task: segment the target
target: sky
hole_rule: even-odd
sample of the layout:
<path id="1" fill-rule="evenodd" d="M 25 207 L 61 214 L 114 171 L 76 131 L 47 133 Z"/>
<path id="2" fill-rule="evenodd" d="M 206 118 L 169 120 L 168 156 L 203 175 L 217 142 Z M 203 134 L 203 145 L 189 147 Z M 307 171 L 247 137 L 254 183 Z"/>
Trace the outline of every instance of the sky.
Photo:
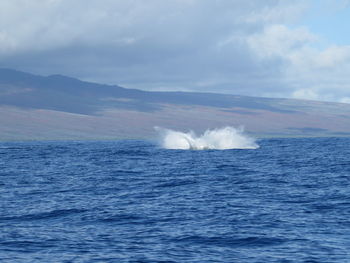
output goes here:
<path id="1" fill-rule="evenodd" d="M 350 103 L 350 0 L 161 0 L 0 0 L 0 67 L 16 69 L 42 75 L 61 74 L 99 83 L 116 84 L 124 87 L 148 90 L 170 90 L 223 93 L 254 96 L 293 98 L 343 102 Z"/>

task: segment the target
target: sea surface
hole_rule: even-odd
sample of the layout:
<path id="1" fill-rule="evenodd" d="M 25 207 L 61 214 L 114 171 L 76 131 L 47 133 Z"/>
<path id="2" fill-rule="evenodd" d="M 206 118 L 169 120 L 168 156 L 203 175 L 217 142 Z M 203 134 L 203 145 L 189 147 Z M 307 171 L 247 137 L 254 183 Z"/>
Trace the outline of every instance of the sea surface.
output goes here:
<path id="1" fill-rule="evenodd" d="M 155 143 L 146 141 L 72 142 L 24 142 L 0 143 L 0 262 L 188 262 L 259 262 L 263 263 L 270 262 L 350 262 L 350 138 L 306 138 L 302 139 L 265 139 L 257 141 L 259 149 L 206 150 L 173 150 L 163 149 Z"/>

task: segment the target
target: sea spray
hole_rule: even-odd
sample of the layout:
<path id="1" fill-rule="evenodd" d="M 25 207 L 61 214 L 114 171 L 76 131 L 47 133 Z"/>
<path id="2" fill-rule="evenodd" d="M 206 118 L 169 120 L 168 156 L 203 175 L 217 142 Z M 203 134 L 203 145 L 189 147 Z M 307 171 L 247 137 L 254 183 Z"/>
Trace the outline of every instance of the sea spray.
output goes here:
<path id="1" fill-rule="evenodd" d="M 254 139 L 244 134 L 242 128 L 238 129 L 231 127 L 226 127 L 218 129 L 206 130 L 201 136 L 197 136 L 193 131 L 187 132 L 174 131 L 174 130 L 157 127 L 154 127 L 160 135 L 161 143 L 160 141 L 162 147 L 168 149 L 180 149 L 187 150 L 191 149 L 193 150 L 216 149 L 222 150 L 227 149 L 255 149 L 259 148 Z"/>

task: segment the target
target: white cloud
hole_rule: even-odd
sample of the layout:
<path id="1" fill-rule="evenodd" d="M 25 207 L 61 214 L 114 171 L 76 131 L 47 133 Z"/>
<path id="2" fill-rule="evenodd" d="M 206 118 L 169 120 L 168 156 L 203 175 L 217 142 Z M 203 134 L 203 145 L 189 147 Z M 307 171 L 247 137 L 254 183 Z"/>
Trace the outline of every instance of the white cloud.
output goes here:
<path id="1" fill-rule="evenodd" d="M 306 28 L 299 28 L 292 30 L 287 27 L 287 26 L 279 24 L 275 24 L 267 27 L 261 32 L 252 35 L 247 38 L 248 45 L 262 58 L 266 57 L 275 56 L 287 56 L 302 49 L 306 45 L 316 40 L 316 36 L 312 35 Z"/>
<path id="2" fill-rule="evenodd" d="M 332 46 L 320 52 L 318 56 L 316 56 L 314 60 L 315 66 L 316 67 L 330 69 L 336 67 L 340 65 L 346 64 L 350 62 L 350 46 Z"/>
<path id="3" fill-rule="evenodd" d="M 7 35 L 7 39 L 2 39 L 2 44 L 11 39 L 16 42 L 18 50 L 49 49 L 70 45 L 76 42 L 83 44 L 105 44 L 130 43 L 122 39 L 132 39 L 133 44 L 136 40 L 143 41 L 148 41 L 154 44 L 186 44 L 197 43 L 202 40 L 209 40 L 216 41 L 221 37 L 231 33 L 236 34 L 241 30 L 240 34 L 247 34 L 246 30 L 252 30 L 260 24 L 271 23 L 277 20 L 294 20 L 300 10 L 299 5 L 295 5 L 296 1 L 291 1 L 286 5 L 277 0 L 257 1 L 250 1 L 236 0 L 232 1 L 220 0 L 151 0 L 147 1 L 123 0 L 33 0 L 29 1 L 21 0 L 1 0 L 0 5 L 0 32 Z"/>
<path id="4" fill-rule="evenodd" d="M 293 98 L 300 99 L 317 100 L 318 100 L 322 99 L 318 93 L 311 89 L 301 89 L 294 91 L 292 95 Z"/>
<path id="5" fill-rule="evenodd" d="M 344 97 L 340 99 L 340 102 L 343 103 L 350 103 L 350 97 Z"/>
<path id="6" fill-rule="evenodd" d="M 173 89 L 226 92 L 253 95 L 275 94 L 279 96 L 341 99 L 347 97 L 350 80 L 347 73 L 350 69 L 350 46 L 340 46 L 334 45 L 321 50 L 316 47 L 320 38 L 304 27 L 293 25 L 302 15 L 311 1 L 293 0 L 250 0 L 150 0 L 146 1 L 130 0 L 1 0 L 0 5 L 0 66 L 17 68 L 43 74 L 60 73 L 97 81 L 123 84 L 129 87 L 156 89 Z"/>
<path id="7" fill-rule="evenodd" d="M 335 45 L 321 49 L 317 48 L 316 43 L 321 40 L 306 28 L 302 27 L 291 29 L 284 25 L 269 25 L 263 31 L 252 35 L 247 38 L 247 43 L 262 61 L 274 58 L 284 61 L 281 78 L 284 80 L 285 86 L 280 88 L 279 92 L 275 94 L 278 96 L 318 100 L 331 100 L 340 101 L 342 97 L 349 93 L 350 76 L 348 73 L 350 69 L 350 46 L 339 46 Z"/>

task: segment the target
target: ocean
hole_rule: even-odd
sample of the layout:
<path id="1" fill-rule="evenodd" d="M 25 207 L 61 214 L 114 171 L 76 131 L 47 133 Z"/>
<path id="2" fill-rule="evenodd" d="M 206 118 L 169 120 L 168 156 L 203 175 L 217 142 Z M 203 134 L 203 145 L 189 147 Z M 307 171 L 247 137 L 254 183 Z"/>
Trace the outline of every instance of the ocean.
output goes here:
<path id="1" fill-rule="evenodd" d="M 263 262 L 330 262 L 350 262 L 350 138 L 277 138 L 256 140 L 256 147 L 218 150 L 210 147 L 190 147 L 186 149 L 166 149 L 154 141 L 123 140 L 116 141 L 16 142 L 0 143 L 0 262 L 179 262 Z"/>

